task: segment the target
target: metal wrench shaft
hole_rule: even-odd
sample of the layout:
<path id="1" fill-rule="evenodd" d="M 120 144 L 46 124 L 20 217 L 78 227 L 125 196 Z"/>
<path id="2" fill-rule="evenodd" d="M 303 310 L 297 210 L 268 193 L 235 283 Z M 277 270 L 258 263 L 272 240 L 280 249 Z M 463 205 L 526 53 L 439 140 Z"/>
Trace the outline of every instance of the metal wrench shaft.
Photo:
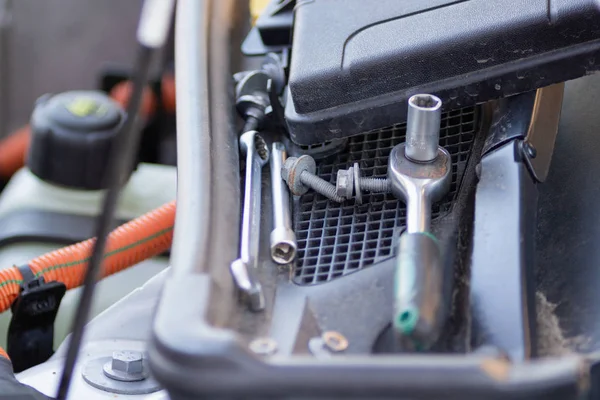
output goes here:
<path id="1" fill-rule="evenodd" d="M 258 259 L 260 232 L 261 206 L 261 179 L 262 167 L 268 162 L 269 154 L 268 148 L 265 142 L 256 131 L 247 131 L 240 138 L 240 146 L 242 151 L 246 156 L 246 165 L 244 199 L 240 245 L 240 258 L 234 261 L 230 267 L 236 285 L 247 298 L 251 309 L 257 311 L 264 309 L 264 297 L 261 286 L 255 275 Z"/>
<path id="2" fill-rule="evenodd" d="M 275 142 L 272 146 L 272 151 L 270 159 L 273 217 L 273 222 L 274 228 L 270 235 L 271 255 L 273 260 L 280 264 L 288 264 L 295 259 L 297 247 L 296 236 L 292 228 L 292 222 L 290 209 L 289 194 L 287 186 L 283 180 L 281 172 L 286 156 L 285 146 L 280 142 Z"/>
<path id="3" fill-rule="evenodd" d="M 406 142 L 393 148 L 389 158 L 388 176 L 394 194 L 405 201 L 407 205 L 407 231 L 400 236 L 395 281 L 395 298 L 393 324 L 403 346 L 407 345 L 416 349 L 425 349 L 433 345 L 438 338 L 447 312 L 447 300 L 443 294 L 444 268 L 437 239 L 430 233 L 431 211 L 432 202 L 440 200 L 448 191 L 451 181 L 451 157 L 446 150 L 438 146 L 441 109 L 441 102 L 437 97 L 429 95 L 415 95 L 409 101 Z"/>
<path id="4" fill-rule="evenodd" d="M 257 135 L 255 131 L 245 133 L 239 140 L 246 148 L 246 164 L 245 183 L 244 202 L 242 220 L 240 251 L 240 257 L 249 267 L 256 268 L 259 248 L 259 239 L 261 212 L 261 180 L 262 168 L 266 163 L 268 159 L 268 151 L 266 145 L 260 136 Z M 265 158 L 263 159 L 257 150 L 262 147 L 261 152 Z"/>
<path id="5" fill-rule="evenodd" d="M 409 233 L 426 232 L 430 231 L 431 212 L 431 202 L 429 196 L 420 188 L 413 187 L 409 189 L 412 193 L 407 193 L 407 216 L 406 231 Z"/>

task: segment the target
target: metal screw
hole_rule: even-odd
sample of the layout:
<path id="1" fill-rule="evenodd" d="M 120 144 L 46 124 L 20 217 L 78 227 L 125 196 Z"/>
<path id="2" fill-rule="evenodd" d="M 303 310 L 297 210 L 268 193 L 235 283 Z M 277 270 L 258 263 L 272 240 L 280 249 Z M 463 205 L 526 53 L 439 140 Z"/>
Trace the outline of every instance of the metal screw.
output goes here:
<path id="1" fill-rule="evenodd" d="M 277 352 L 278 348 L 277 342 L 273 339 L 266 337 L 262 338 L 258 338 L 252 341 L 249 345 L 250 350 L 254 352 L 255 354 L 263 356 L 269 356 L 273 355 Z"/>
<path id="2" fill-rule="evenodd" d="M 144 370 L 143 353 L 136 351 L 114 351 L 110 362 L 104 365 L 104 372 L 107 377 L 117 380 L 129 382 L 142 380 L 146 378 L 147 374 Z"/>
<path id="3" fill-rule="evenodd" d="M 358 203 L 362 203 L 361 195 L 363 190 L 376 193 L 391 193 L 391 184 L 389 179 L 385 178 L 360 177 L 359 163 L 354 163 L 354 165 L 346 170 L 338 170 L 336 184 L 336 193 L 350 199 L 355 193 Z M 354 178 L 358 176 L 358 180 Z"/>
<path id="4" fill-rule="evenodd" d="M 360 185 L 361 189 L 377 193 L 391 193 L 391 184 L 389 179 L 385 178 L 374 178 L 362 177 L 360 180 Z"/>
<path id="5" fill-rule="evenodd" d="M 530 158 L 534 158 L 537 156 L 537 152 L 535 148 L 532 144 L 526 141 L 526 142 L 523 143 L 523 145 L 525 152 Z"/>
<path id="6" fill-rule="evenodd" d="M 287 183 L 290 190 L 294 195 L 301 195 L 307 192 L 309 188 L 331 200 L 340 203 L 346 199 L 336 193 L 336 187 L 330 183 L 324 180 L 316 175 L 316 164 L 313 158 L 307 155 L 299 157 L 291 157 L 287 158 L 282 168 L 282 178 Z"/>

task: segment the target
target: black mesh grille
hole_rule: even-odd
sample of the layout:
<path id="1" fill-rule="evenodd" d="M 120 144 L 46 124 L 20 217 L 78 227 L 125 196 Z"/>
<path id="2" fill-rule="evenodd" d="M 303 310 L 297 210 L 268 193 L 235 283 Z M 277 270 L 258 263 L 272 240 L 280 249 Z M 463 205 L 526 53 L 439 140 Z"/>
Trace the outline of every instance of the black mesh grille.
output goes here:
<path id="1" fill-rule="evenodd" d="M 394 241 L 405 224 L 405 205 L 391 194 L 363 194 L 363 205 L 356 205 L 353 199 L 339 205 L 312 191 L 295 200 L 294 208 L 295 226 L 298 242 L 298 255 L 294 281 L 299 284 L 313 284 L 328 281 L 358 270 L 393 255 Z M 346 150 L 318 162 L 317 174 L 324 179 L 335 184 L 337 170 L 349 168 L 355 162 L 359 163 L 362 177 L 386 177 L 388 156 L 392 148 L 405 140 L 405 123 L 370 132 L 350 138 Z M 433 206 L 433 219 L 449 211 L 464 171 L 474 137 L 479 125 L 479 109 L 471 107 L 443 114 L 440 144 L 448 150 L 452 157 L 452 183 L 450 191 L 444 200 Z"/>

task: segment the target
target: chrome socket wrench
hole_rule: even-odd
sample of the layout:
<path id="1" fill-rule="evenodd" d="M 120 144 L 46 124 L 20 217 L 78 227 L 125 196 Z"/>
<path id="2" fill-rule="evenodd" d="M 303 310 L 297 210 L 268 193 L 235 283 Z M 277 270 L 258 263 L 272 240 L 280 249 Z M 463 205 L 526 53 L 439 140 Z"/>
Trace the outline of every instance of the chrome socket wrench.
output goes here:
<path id="1" fill-rule="evenodd" d="M 393 194 L 397 197 L 404 200 L 407 206 L 407 221 L 406 230 L 400 237 L 395 280 L 395 297 L 393 325 L 404 347 L 420 350 L 430 347 L 438 338 L 447 314 L 447 301 L 443 295 L 443 264 L 437 239 L 430 233 L 431 211 L 432 203 L 441 199 L 449 190 L 451 182 L 451 158 L 449 153 L 439 145 L 439 135 L 441 116 L 441 99 L 431 95 L 415 95 L 409 99 L 406 142 L 393 148 L 389 156 L 388 174 Z"/>
<path id="2" fill-rule="evenodd" d="M 291 263 L 296 257 L 297 248 L 296 235 L 292 228 L 292 222 L 288 189 L 282 177 L 282 168 L 287 156 L 284 144 L 280 142 L 275 142 L 272 146 L 272 150 L 270 160 L 271 184 L 272 194 L 273 218 L 274 229 L 271 231 L 270 240 L 271 257 L 276 263 L 284 265 Z"/>
<path id="3" fill-rule="evenodd" d="M 263 166 L 268 162 L 269 156 L 268 146 L 259 134 L 255 131 L 249 131 L 242 134 L 240 138 L 240 147 L 242 152 L 246 157 L 245 183 L 240 246 L 240 257 L 231 263 L 230 268 L 235 283 L 251 310 L 260 311 L 264 309 L 265 305 L 264 295 L 260 283 L 256 277 L 256 272 L 259 250 L 261 211 L 261 175 Z"/>

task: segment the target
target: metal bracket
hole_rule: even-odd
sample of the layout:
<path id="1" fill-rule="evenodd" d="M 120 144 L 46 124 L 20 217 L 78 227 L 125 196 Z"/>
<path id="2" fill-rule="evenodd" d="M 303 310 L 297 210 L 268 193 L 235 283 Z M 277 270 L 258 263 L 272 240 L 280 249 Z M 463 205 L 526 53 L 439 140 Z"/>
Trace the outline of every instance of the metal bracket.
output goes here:
<path id="1" fill-rule="evenodd" d="M 559 124 L 563 101 L 564 89 L 564 83 L 560 83 L 537 90 L 530 123 L 523 147 L 523 159 L 535 179 L 539 182 L 545 181 L 548 175 L 555 144 Z"/>

